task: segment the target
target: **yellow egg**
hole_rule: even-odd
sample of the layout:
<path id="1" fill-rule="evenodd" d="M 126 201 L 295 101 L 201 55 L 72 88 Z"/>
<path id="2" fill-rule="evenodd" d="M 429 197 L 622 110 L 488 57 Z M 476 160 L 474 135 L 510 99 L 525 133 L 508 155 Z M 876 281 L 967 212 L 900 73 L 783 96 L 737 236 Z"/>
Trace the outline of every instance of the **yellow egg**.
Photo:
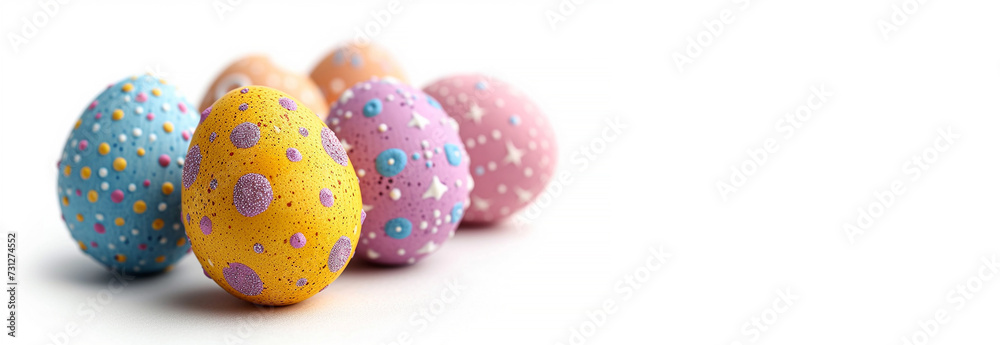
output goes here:
<path id="1" fill-rule="evenodd" d="M 194 252 L 208 276 L 232 295 L 253 303 L 267 305 L 286 305 L 299 302 L 317 293 L 337 278 L 354 254 L 364 216 L 357 176 L 340 142 L 313 112 L 291 97 L 277 90 L 258 85 L 228 92 L 205 111 L 186 155 L 181 185 L 183 221 Z"/>

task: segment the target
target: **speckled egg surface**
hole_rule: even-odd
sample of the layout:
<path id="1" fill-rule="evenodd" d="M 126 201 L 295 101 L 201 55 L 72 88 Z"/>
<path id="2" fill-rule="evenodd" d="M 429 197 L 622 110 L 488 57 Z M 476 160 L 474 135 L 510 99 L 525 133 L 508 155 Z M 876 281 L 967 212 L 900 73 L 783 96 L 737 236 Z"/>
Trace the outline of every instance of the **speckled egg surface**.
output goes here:
<path id="1" fill-rule="evenodd" d="M 473 187 L 468 168 L 469 160 L 458 135 L 454 121 L 443 112 L 435 99 L 409 86 L 390 80 L 373 79 L 359 84 L 344 92 L 328 117 L 328 123 L 342 140 L 356 166 L 368 219 L 363 228 L 358 250 L 364 258 L 371 262 L 389 265 L 412 264 L 434 252 L 452 236 L 467 207 L 469 191 Z"/>
<path id="2" fill-rule="evenodd" d="M 299 302 L 319 292 L 338 277 L 353 255 L 364 217 L 357 176 L 339 140 L 311 111 L 286 94 L 268 87 L 252 86 L 229 92 L 202 113 L 201 122 L 188 150 L 182 179 L 184 223 L 195 254 L 208 276 L 232 295 L 253 303 L 267 305 L 285 305 Z"/>
<path id="3" fill-rule="evenodd" d="M 142 274 L 159 272 L 170 269 L 190 248 L 181 225 L 181 173 L 187 146 L 199 118 L 193 108 L 177 91 L 175 87 L 151 76 L 130 77 L 107 87 L 83 112 L 71 131 L 58 165 L 58 196 L 63 218 L 79 248 L 107 267 Z"/>
<path id="4" fill-rule="evenodd" d="M 355 43 L 339 47 L 324 57 L 312 70 L 310 77 L 319 87 L 331 107 L 340 98 L 340 94 L 357 83 L 369 80 L 373 77 L 382 78 L 391 77 L 406 83 L 406 77 L 399 65 L 386 50 L 371 44 L 359 44 Z"/>
<path id="5" fill-rule="evenodd" d="M 324 97 L 315 83 L 307 76 L 284 69 L 277 65 L 268 57 L 264 55 L 250 55 L 235 61 L 222 71 L 209 88 L 203 98 L 198 110 L 204 110 L 210 106 L 229 91 L 252 85 L 266 86 L 284 92 L 301 101 L 304 106 L 314 111 L 321 119 L 325 117 L 329 108 Z"/>
<path id="6" fill-rule="evenodd" d="M 424 91 L 442 101 L 443 109 L 459 123 L 461 136 L 471 159 L 471 172 L 478 186 L 471 194 L 472 205 L 464 218 L 466 222 L 483 224 L 496 222 L 505 219 L 528 205 L 543 191 L 554 174 L 557 156 L 556 139 L 551 125 L 532 100 L 516 89 L 504 82 L 485 75 L 470 74 L 444 78 L 425 87 Z"/>

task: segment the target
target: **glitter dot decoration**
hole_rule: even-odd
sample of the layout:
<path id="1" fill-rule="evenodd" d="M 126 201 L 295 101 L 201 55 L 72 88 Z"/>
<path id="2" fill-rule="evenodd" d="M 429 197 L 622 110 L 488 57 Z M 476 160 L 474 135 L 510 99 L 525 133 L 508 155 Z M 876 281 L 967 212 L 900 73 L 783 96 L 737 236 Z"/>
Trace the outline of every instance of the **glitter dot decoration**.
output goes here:
<path id="1" fill-rule="evenodd" d="M 415 263 L 436 251 L 453 235 L 458 223 L 452 219 L 454 205 L 459 205 L 459 215 L 470 204 L 469 191 L 473 185 L 470 175 L 468 158 L 453 121 L 441 110 L 428 101 L 431 97 L 418 90 L 394 80 L 374 78 L 357 84 L 344 92 L 351 96 L 343 98 L 332 107 L 326 123 L 342 142 L 357 169 L 367 219 L 362 227 L 358 250 L 366 261 L 387 265 L 402 265 Z"/>
<path id="2" fill-rule="evenodd" d="M 353 254 L 359 239 L 362 222 L 362 200 L 355 170 L 340 141 L 304 103 L 280 91 L 262 86 L 249 86 L 231 90 L 212 104 L 191 140 L 187 153 L 180 191 L 183 199 L 184 226 L 193 250 L 207 276 L 232 295 L 253 303 L 267 305 L 286 305 L 299 302 L 317 293 L 336 279 Z"/>
<path id="3" fill-rule="evenodd" d="M 558 155 L 554 131 L 548 120 L 533 101 L 511 85 L 490 76 L 478 74 L 447 76 L 427 86 L 423 90 L 438 101 L 427 100 L 441 107 L 459 124 L 459 133 L 469 155 L 471 172 L 476 185 L 471 194 L 471 205 L 463 216 L 462 221 L 470 223 L 487 224 L 495 223 L 513 216 L 519 211 L 532 206 L 532 202 L 543 192 L 554 175 Z M 446 145 L 445 152 L 449 159 L 457 154 Z"/>
<path id="4" fill-rule="evenodd" d="M 181 194 L 175 191 L 183 185 L 181 179 L 182 169 L 190 169 L 180 164 L 161 165 L 157 157 L 166 156 L 169 164 L 184 155 L 190 141 L 180 132 L 193 130 L 198 124 L 198 114 L 172 106 L 167 109 L 161 108 L 160 104 L 185 105 L 183 109 L 192 108 L 173 86 L 159 79 L 147 75 L 127 78 L 106 88 L 85 108 L 69 134 L 59 164 L 57 200 L 73 241 L 73 245 L 106 267 L 135 274 L 146 274 L 166 271 L 191 248 L 184 239 L 186 235 L 180 226 Z M 151 140 L 141 133 L 156 133 L 156 140 Z"/>

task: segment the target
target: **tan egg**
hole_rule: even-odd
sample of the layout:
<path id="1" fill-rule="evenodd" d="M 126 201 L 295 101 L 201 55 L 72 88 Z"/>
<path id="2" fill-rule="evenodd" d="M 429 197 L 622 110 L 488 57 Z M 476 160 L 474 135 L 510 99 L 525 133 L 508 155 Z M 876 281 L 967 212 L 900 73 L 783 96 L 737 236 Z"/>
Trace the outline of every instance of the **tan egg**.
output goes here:
<path id="1" fill-rule="evenodd" d="M 303 75 L 286 70 L 274 64 L 270 58 L 264 55 L 249 55 L 232 63 L 219 75 L 208 89 L 199 106 L 199 110 L 206 109 L 228 92 L 235 89 L 253 85 L 264 86 L 279 90 L 299 100 L 308 108 L 314 111 L 321 120 L 325 119 L 329 109 L 323 95 L 315 83 L 310 79 Z"/>
<path id="2" fill-rule="evenodd" d="M 400 66 L 389 53 L 377 46 L 370 44 L 363 44 L 353 43 L 338 47 L 322 59 L 314 68 L 310 74 L 311 79 L 317 84 L 328 102 L 328 109 L 339 100 L 341 93 L 360 82 L 367 81 L 375 77 L 381 79 L 392 78 L 405 83 L 407 80 Z"/>

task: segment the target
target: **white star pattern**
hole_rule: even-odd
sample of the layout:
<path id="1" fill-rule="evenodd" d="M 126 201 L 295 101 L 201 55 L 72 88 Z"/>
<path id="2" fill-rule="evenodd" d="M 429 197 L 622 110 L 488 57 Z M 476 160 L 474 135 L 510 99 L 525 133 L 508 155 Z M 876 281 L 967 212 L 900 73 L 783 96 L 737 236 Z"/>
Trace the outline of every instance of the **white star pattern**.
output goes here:
<path id="1" fill-rule="evenodd" d="M 421 130 L 423 130 L 425 126 L 429 124 L 430 121 L 416 112 L 414 111 L 412 114 L 411 120 L 408 124 L 409 127 L 415 127 Z"/>
<path id="2" fill-rule="evenodd" d="M 439 247 L 432 241 L 428 241 L 426 244 L 416 251 L 417 254 L 428 254 L 433 252 Z"/>
<path id="3" fill-rule="evenodd" d="M 472 120 L 477 124 L 481 123 L 482 118 L 484 114 L 484 110 L 475 103 L 472 103 L 469 110 L 466 115 L 466 117 Z"/>
<path id="4" fill-rule="evenodd" d="M 519 166 L 521 165 L 521 160 L 525 153 L 526 152 L 515 147 L 511 141 L 507 141 L 506 146 L 507 151 L 507 155 L 504 159 L 504 163 L 513 163 Z"/>
<path id="5" fill-rule="evenodd" d="M 530 201 L 533 196 L 533 194 L 529 191 L 521 189 L 515 186 L 514 191 L 518 198 L 520 202 L 524 203 Z"/>
<path id="6" fill-rule="evenodd" d="M 343 103 L 347 103 L 350 99 L 352 99 L 354 95 L 352 90 L 348 89 L 342 94 L 339 101 L 343 104 Z"/>
<path id="7" fill-rule="evenodd" d="M 484 199 L 474 196 L 472 196 L 472 201 L 473 205 L 477 210 L 482 211 L 486 211 L 489 209 L 490 205 L 490 201 L 486 199 Z"/>
<path id="8" fill-rule="evenodd" d="M 448 187 L 441 182 L 436 174 L 433 178 L 431 183 L 426 192 L 422 196 L 423 200 L 424 199 L 432 197 L 436 200 L 440 200 L 441 198 L 448 189 Z"/>

